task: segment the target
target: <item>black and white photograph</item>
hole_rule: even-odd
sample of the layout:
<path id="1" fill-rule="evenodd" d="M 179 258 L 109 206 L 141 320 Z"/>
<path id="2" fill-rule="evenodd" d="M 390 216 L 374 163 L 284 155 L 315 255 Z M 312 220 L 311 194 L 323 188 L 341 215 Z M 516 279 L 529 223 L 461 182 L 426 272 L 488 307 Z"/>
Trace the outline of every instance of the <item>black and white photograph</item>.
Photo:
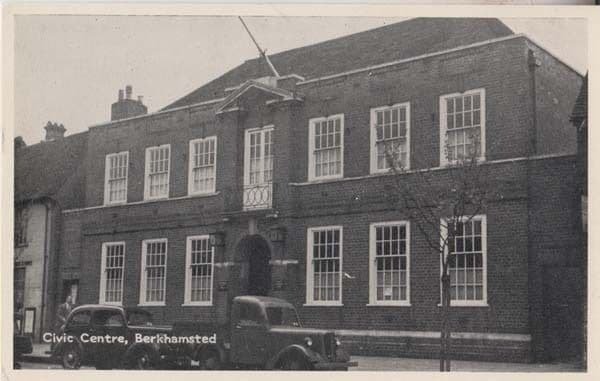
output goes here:
<path id="1" fill-rule="evenodd" d="M 588 357 L 588 131 L 589 19 L 585 14 L 497 15 L 493 12 L 453 15 L 403 13 L 318 15 L 236 13 L 60 14 L 15 14 L 13 20 L 12 132 L 3 132 L 4 157 L 12 156 L 12 165 L 3 169 L 12 194 L 1 218 L 11 227 L 4 260 L 3 307 L 3 344 L 12 345 L 12 354 L 3 367 L 17 374 L 28 370 L 81 371 L 109 370 L 182 371 L 191 377 L 203 377 L 203 371 L 233 371 L 560 372 L 586 374 L 591 363 Z"/>

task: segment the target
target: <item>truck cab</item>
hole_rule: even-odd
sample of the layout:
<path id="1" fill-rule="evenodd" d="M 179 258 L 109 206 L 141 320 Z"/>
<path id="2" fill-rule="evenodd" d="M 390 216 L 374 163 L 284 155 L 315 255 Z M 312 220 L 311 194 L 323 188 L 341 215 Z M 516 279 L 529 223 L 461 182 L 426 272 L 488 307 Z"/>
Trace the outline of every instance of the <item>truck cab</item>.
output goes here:
<path id="1" fill-rule="evenodd" d="M 261 296 L 240 296 L 234 298 L 231 313 L 229 343 L 225 343 L 225 348 L 229 347 L 227 359 L 229 363 L 239 367 L 257 367 L 265 369 L 300 369 L 345 370 L 357 364 L 349 362 L 349 355 L 342 349 L 340 340 L 335 336 L 334 331 L 301 327 L 298 315 L 293 305 L 281 299 Z"/>

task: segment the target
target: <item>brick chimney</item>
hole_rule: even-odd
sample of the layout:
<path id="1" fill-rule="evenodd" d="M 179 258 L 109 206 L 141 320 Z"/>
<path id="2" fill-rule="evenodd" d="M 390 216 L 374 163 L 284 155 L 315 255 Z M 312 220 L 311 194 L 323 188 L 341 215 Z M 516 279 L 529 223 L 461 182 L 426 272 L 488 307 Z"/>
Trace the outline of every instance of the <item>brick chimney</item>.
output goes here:
<path id="1" fill-rule="evenodd" d="M 62 139 L 66 130 L 66 129 L 62 124 L 54 123 L 48 121 L 45 127 L 43 128 L 46 130 L 46 134 L 45 141 L 52 141 L 60 139 Z"/>
<path id="2" fill-rule="evenodd" d="M 22 148 L 26 146 L 26 144 L 22 136 L 18 136 L 14 138 L 14 149 L 16 150 Z"/>
<path id="3" fill-rule="evenodd" d="M 138 100 L 132 99 L 132 85 L 127 85 L 124 92 L 121 88 L 118 93 L 118 100 L 111 105 L 111 121 L 122 119 L 124 119 L 147 114 L 147 107 L 142 102 L 142 96 L 138 96 Z"/>

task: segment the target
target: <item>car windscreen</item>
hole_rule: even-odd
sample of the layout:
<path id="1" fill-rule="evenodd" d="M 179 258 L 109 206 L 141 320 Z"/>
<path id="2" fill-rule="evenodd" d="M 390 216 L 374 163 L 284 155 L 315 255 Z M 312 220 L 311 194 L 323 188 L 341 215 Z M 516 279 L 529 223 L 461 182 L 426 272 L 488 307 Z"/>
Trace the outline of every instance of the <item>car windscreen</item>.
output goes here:
<path id="1" fill-rule="evenodd" d="M 267 307 L 266 310 L 269 322 L 271 325 L 282 326 L 290 326 L 299 327 L 300 325 L 296 311 L 292 308 L 286 307 Z"/>
<path id="2" fill-rule="evenodd" d="M 127 310 L 126 313 L 127 315 L 128 325 L 152 325 L 152 316 L 150 312 L 139 310 Z"/>

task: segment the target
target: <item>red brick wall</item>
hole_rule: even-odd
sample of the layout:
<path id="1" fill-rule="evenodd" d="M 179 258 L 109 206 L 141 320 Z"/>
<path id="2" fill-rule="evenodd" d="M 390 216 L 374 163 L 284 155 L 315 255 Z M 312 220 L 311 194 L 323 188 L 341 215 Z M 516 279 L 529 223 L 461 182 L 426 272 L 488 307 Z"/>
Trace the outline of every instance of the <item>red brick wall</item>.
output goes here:
<path id="1" fill-rule="evenodd" d="M 570 116 L 582 83 L 581 75 L 538 46 L 528 41 L 527 47 L 533 51 L 539 65 L 535 69 L 535 87 L 537 118 L 536 153 L 540 154 L 563 153 L 572 154 L 576 152 L 577 146 L 577 139 L 571 128 Z"/>

